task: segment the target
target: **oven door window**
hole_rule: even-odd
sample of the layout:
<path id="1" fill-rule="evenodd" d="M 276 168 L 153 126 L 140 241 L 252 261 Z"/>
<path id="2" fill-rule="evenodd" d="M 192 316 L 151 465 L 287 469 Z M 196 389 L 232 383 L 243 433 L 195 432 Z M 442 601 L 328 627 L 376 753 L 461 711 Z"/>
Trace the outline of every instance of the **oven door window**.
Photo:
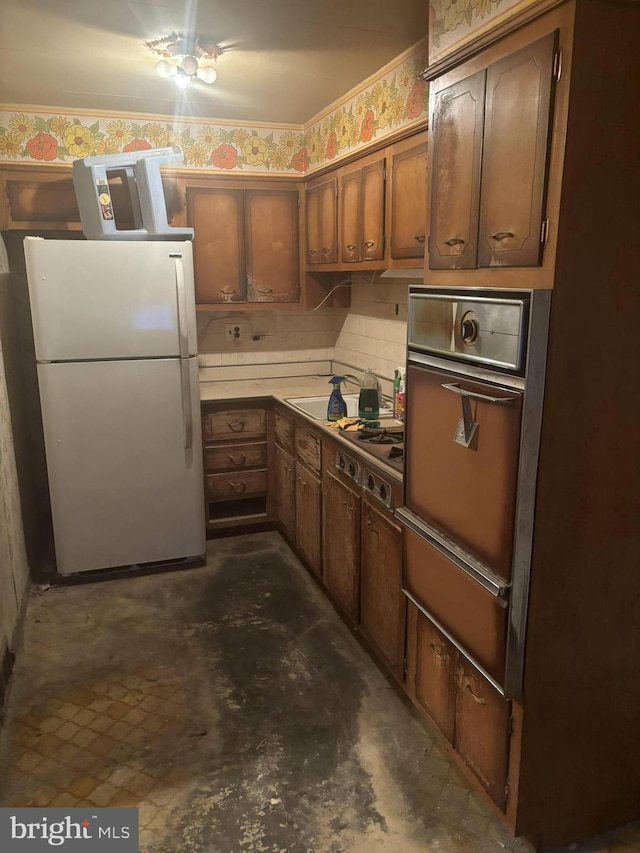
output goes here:
<path id="1" fill-rule="evenodd" d="M 406 505 L 415 514 L 439 528 L 506 580 L 510 580 L 512 560 L 522 405 L 522 393 L 438 370 L 410 365 L 408 369 L 406 431 Z"/>

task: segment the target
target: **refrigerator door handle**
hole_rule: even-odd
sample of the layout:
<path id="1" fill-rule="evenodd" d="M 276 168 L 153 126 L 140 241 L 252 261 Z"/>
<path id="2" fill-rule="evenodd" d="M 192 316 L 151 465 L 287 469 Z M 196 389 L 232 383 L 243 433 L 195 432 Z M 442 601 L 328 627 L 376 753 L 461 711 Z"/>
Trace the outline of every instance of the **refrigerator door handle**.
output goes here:
<path id="1" fill-rule="evenodd" d="M 185 449 L 190 449 L 193 445 L 193 416 L 191 386 L 190 367 L 190 361 L 187 359 L 180 359 L 181 385 L 181 392 L 183 419 L 184 445 Z"/>
<path id="2" fill-rule="evenodd" d="M 177 320 L 179 340 L 179 348 L 180 358 L 184 359 L 189 357 L 189 347 L 187 321 L 187 310 L 184 268 L 182 254 L 170 254 L 175 263 L 176 294 L 177 300 Z"/>

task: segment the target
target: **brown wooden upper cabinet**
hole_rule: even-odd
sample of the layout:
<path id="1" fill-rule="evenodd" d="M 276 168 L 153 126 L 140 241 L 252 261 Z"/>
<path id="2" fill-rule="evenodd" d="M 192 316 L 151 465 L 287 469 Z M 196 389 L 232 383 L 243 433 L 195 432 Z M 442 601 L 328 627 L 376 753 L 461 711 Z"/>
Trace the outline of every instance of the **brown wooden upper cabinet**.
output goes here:
<path id="1" fill-rule="evenodd" d="M 465 79 L 435 92 L 433 97 L 432 136 L 431 228 L 429 258 L 429 269 L 464 269 L 496 267 L 538 266 L 541 262 L 546 234 L 543 225 L 552 103 L 552 87 L 558 35 L 555 31 Z"/>
<path id="2" fill-rule="evenodd" d="M 427 209 L 427 189 L 426 185 L 427 165 L 427 142 L 405 148 L 410 139 L 402 145 L 395 146 L 391 158 L 391 190 L 390 255 L 393 260 L 423 258 L 425 253 Z"/>
<path id="3" fill-rule="evenodd" d="M 337 263 L 337 180 L 335 176 L 318 183 L 314 183 L 306 189 L 306 260 L 307 264 Z"/>
<path id="4" fill-rule="evenodd" d="M 300 293 L 298 222 L 298 191 L 293 189 L 247 189 L 224 187 L 192 187 L 187 189 L 187 222 L 195 229 L 194 253 L 196 303 L 201 304 L 234 303 L 285 303 L 298 301 Z"/>
<path id="5" fill-rule="evenodd" d="M 340 225 L 341 241 L 340 258 L 343 263 L 353 263 L 382 260 L 384 256 L 384 202 L 385 180 L 385 158 L 381 158 L 358 166 L 352 169 L 346 168 L 341 177 L 340 194 Z"/>
<path id="6" fill-rule="evenodd" d="M 83 231 L 71 173 L 66 166 L 49 170 L 29 167 L 2 169 L 1 180 L 3 200 L 0 204 L 0 229 Z M 127 229 L 135 227 L 129 189 L 123 171 L 115 171 L 108 175 L 117 228 Z M 170 222 L 179 205 L 175 180 L 164 176 L 162 180 L 168 217 Z"/>

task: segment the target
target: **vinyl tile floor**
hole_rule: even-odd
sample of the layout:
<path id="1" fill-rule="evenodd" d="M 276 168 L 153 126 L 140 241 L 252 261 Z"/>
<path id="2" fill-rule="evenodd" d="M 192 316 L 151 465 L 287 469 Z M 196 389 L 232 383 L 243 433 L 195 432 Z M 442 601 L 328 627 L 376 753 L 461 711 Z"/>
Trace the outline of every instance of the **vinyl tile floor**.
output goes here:
<path id="1" fill-rule="evenodd" d="M 138 807 L 141 849 L 145 853 L 289 853 L 527 853 L 528 843 L 511 837 L 480 794 L 471 787 L 416 713 L 400 698 L 351 634 L 279 535 L 269 532 L 208 542 L 208 562 L 204 568 L 32 592 L 0 742 L 0 806 Z M 640 827 L 634 825 L 568 849 L 575 853 L 639 853 Z"/>

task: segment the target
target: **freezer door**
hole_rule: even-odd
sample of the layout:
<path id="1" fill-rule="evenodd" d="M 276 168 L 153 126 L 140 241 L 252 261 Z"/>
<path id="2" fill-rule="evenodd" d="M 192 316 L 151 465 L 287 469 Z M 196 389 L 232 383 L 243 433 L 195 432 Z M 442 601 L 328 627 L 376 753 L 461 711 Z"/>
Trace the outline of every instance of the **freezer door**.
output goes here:
<path id="1" fill-rule="evenodd" d="M 58 572 L 64 574 L 200 555 L 205 551 L 203 480 L 197 358 L 118 362 L 39 364 L 38 368 Z M 188 365 L 188 389 L 183 389 L 182 365 Z M 190 411 L 185 411 L 185 401 L 189 401 Z"/>
<path id="2" fill-rule="evenodd" d="M 61 361 L 142 358 L 197 354 L 192 249 L 191 242 L 45 240 L 28 236 L 24 242 L 37 361 Z"/>

